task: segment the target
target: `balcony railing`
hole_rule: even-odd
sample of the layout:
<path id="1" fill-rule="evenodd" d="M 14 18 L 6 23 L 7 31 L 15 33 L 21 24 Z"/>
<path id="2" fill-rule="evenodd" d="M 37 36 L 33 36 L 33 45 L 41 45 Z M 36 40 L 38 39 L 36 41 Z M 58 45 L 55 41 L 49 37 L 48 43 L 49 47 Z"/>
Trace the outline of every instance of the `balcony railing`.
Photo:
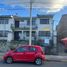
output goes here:
<path id="1" fill-rule="evenodd" d="M 19 27 L 15 27 L 15 25 L 13 23 L 11 26 L 12 30 L 30 30 L 30 26 L 28 25 L 21 25 L 23 26 L 20 25 Z M 37 29 L 37 25 L 32 25 L 32 30 L 36 30 Z"/>
<path id="2" fill-rule="evenodd" d="M 0 37 L 0 40 L 7 40 L 7 37 Z"/>
<path id="3" fill-rule="evenodd" d="M 22 38 L 20 36 L 19 40 L 29 40 L 29 36 Z M 32 40 L 34 40 L 34 37 L 32 37 Z"/>

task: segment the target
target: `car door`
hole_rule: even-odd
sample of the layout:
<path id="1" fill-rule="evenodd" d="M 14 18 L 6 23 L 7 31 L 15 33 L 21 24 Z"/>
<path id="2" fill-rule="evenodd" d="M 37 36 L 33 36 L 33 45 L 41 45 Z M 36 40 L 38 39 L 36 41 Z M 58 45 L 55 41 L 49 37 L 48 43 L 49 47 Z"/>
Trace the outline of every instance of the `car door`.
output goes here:
<path id="1" fill-rule="evenodd" d="M 16 49 L 13 55 L 14 60 L 17 61 L 25 61 L 25 53 L 27 50 L 27 48 L 25 47 L 20 47 Z"/>
<path id="2" fill-rule="evenodd" d="M 34 60 L 35 59 L 36 49 L 35 47 L 30 46 L 29 45 L 28 50 L 25 54 L 27 62 L 28 60 L 29 62 Z"/>

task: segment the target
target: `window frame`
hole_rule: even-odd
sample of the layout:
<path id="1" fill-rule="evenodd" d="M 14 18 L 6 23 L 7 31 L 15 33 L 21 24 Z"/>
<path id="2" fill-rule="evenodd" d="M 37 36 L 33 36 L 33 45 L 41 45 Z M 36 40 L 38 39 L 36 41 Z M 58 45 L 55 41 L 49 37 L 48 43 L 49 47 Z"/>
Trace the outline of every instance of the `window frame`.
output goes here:
<path id="1" fill-rule="evenodd" d="M 44 18 L 42 18 L 40 19 L 40 24 L 49 24 L 49 19 L 44 19 Z M 45 21 L 45 20 L 47 20 Z M 47 22 L 46 22 L 47 21 Z"/>
<path id="2" fill-rule="evenodd" d="M 6 30 L 2 31 L 4 30 L 0 31 L 0 37 L 8 37 L 8 31 L 4 31 Z"/>
<path id="3" fill-rule="evenodd" d="M 45 36 L 49 37 L 50 35 L 50 31 L 39 31 L 39 36 L 43 36 L 41 37 Z M 46 33 L 49 32 L 49 35 Z M 43 33 L 43 34 L 42 35 L 42 33 Z"/>
<path id="4" fill-rule="evenodd" d="M 28 50 L 28 48 L 26 47 L 20 47 L 16 49 L 15 52 L 19 52 L 19 53 L 23 52 L 27 52 Z M 18 51 L 16 50 L 20 48 L 26 48 L 26 50 L 22 51 Z"/>
<path id="5" fill-rule="evenodd" d="M 33 47 L 30 46 L 28 50 L 30 51 L 28 52 L 36 52 L 37 50 L 37 48 L 32 46 Z M 35 48 L 35 50 L 30 50 L 30 48 Z"/>
<path id="6" fill-rule="evenodd" d="M 1 19 L 0 17 L 0 24 L 8 24 L 8 19 Z M 6 23 L 6 21 L 7 21 L 7 22 Z"/>

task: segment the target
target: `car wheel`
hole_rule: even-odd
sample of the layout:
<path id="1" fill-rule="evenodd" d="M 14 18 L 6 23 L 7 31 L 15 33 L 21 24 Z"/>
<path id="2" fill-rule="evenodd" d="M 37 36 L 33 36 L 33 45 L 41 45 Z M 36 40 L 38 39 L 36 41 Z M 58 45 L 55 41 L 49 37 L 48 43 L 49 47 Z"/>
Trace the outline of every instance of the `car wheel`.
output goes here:
<path id="1" fill-rule="evenodd" d="M 37 65 L 41 65 L 42 63 L 42 59 L 41 58 L 37 58 L 35 61 L 36 66 Z"/>
<path id="2" fill-rule="evenodd" d="M 11 64 L 13 61 L 12 57 L 8 57 L 7 56 L 6 63 Z"/>

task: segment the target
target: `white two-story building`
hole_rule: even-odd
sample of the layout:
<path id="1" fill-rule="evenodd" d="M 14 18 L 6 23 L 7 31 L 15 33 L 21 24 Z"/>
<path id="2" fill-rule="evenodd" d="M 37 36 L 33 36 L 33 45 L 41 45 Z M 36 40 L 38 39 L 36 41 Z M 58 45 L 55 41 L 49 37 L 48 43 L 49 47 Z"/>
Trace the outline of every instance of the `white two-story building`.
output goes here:
<path id="1" fill-rule="evenodd" d="M 12 41 L 13 40 L 29 40 L 30 25 L 30 17 L 26 17 L 12 16 L 0 16 L 0 40 Z M 42 39 L 45 43 L 49 43 L 49 41 L 52 37 L 52 29 L 53 15 L 37 15 L 36 17 L 32 17 L 32 40 L 36 39 L 34 38 L 38 39 Z"/>

